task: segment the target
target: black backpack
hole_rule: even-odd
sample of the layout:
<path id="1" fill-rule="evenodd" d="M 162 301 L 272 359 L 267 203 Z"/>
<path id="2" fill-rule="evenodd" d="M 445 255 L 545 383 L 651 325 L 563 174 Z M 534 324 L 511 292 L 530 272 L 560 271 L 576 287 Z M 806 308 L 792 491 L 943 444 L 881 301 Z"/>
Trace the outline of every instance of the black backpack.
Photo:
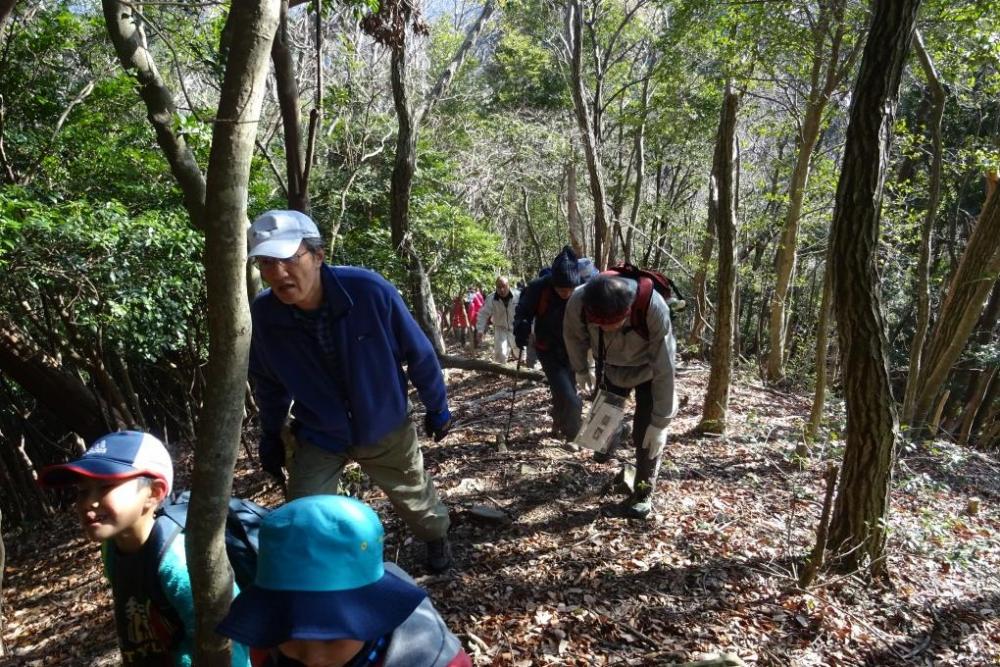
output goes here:
<path id="1" fill-rule="evenodd" d="M 603 274 L 608 275 L 614 275 L 636 280 L 638 284 L 638 290 L 631 310 L 630 321 L 630 327 L 638 333 L 645 339 L 649 340 L 649 333 L 646 318 L 653 291 L 658 292 L 667 304 L 671 315 L 684 308 L 685 301 L 675 283 L 658 271 L 646 269 L 640 269 L 628 263 L 608 268 Z"/>
<path id="2" fill-rule="evenodd" d="M 242 591 L 255 581 L 259 543 L 258 536 L 260 525 L 270 510 L 245 499 L 230 498 L 225 529 L 225 545 L 228 559 L 233 570 L 236 582 Z M 184 491 L 167 499 L 156 512 L 156 522 L 162 529 L 159 533 L 161 540 L 155 551 L 157 567 L 173 540 L 186 528 L 190 491 Z"/>

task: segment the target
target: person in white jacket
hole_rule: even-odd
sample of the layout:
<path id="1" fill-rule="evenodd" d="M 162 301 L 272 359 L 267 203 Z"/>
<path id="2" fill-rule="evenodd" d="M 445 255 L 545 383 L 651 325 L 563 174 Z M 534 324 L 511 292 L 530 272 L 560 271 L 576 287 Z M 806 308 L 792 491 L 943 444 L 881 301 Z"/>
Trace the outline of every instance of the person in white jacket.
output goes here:
<path id="1" fill-rule="evenodd" d="M 492 320 L 494 328 L 494 359 L 499 363 L 506 362 L 511 351 L 516 358 L 520 351 L 516 345 L 513 330 L 514 314 L 519 300 L 520 292 L 516 289 L 511 289 L 508 278 L 502 276 L 497 278 L 495 292 L 487 297 L 478 315 L 476 327 L 480 338 L 485 332 L 487 322 Z"/>
<path id="2" fill-rule="evenodd" d="M 638 279 L 602 274 L 576 290 L 567 303 L 564 321 L 564 339 L 571 367 L 576 375 L 578 386 L 596 385 L 605 390 L 625 398 L 634 390 L 636 402 L 632 432 L 636 458 L 635 490 L 623 505 L 625 516 L 642 519 L 649 515 L 669 423 L 677 411 L 675 384 L 675 343 L 667 304 L 645 276 Z M 591 371 L 587 353 L 592 350 L 602 377 L 596 379 Z"/>

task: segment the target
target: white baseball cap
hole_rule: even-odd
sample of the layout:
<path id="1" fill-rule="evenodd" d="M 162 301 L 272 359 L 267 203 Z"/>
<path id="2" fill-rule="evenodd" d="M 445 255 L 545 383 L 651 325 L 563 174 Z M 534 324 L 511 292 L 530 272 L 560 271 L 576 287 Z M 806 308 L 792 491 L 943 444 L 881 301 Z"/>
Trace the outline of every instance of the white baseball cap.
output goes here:
<path id="1" fill-rule="evenodd" d="M 293 210 L 271 210 L 256 218 L 251 225 L 248 234 L 248 257 L 262 256 L 282 259 L 290 257 L 296 253 L 303 239 L 310 238 L 321 238 L 318 228 L 311 218 L 303 213 Z"/>

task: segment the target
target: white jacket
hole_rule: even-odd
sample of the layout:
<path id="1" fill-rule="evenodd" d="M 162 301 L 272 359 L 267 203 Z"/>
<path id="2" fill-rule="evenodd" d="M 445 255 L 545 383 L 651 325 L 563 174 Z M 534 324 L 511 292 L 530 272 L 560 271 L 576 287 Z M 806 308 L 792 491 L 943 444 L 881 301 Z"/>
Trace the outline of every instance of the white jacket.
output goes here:
<path id="1" fill-rule="evenodd" d="M 478 314 L 476 327 L 480 334 L 485 332 L 487 322 L 491 317 L 496 330 L 512 330 L 515 312 L 521 291 L 511 288 L 511 297 L 506 304 L 494 292 L 486 297 L 484 304 Z"/>

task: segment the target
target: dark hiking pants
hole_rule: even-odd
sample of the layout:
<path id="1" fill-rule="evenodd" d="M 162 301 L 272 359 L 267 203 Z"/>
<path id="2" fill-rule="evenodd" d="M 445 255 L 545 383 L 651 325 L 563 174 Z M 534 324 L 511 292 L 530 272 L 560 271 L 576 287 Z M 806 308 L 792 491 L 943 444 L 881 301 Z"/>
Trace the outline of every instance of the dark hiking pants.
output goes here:
<path id="1" fill-rule="evenodd" d="M 647 429 L 651 422 L 653 402 L 652 391 L 652 382 L 650 381 L 634 387 L 636 400 L 631 437 L 636 459 L 635 491 L 633 497 L 637 502 L 650 498 L 654 490 L 659 471 L 662 453 L 654 459 L 649 459 L 646 451 L 642 447 L 643 440 Z M 604 389 L 609 392 L 622 397 L 628 397 L 633 389 L 621 387 L 605 382 Z"/>
<path id="2" fill-rule="evenodd" d="M 581 427 L 582 401 L 577 393 L 574 374 L 569 365 L 565 353 L 538 350 L 538 358 L 548 381 L 552 397 L 552 414 L 554 430 L 568 441 L 575 438 Z"/>

